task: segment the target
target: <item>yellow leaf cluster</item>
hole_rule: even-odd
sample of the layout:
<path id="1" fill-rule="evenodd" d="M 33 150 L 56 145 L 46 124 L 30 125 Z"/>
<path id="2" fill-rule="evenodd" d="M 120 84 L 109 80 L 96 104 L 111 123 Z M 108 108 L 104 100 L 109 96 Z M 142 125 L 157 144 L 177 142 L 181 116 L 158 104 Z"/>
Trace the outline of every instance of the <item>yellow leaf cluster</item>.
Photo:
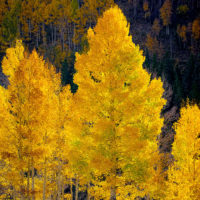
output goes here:
<path id="1" fill-rule="evenodd" d="M 156 37 L 151 36 L 151 34 L 147 34 L 146 43 L 146 45 L 149 51 L 152 55 L 154 54 L 161 55 L 162 51 L 162 49 Z"/>
<path id="2" fill-rule="evenodd" d="M 176 133 L 172 149 L 172 153 L 174 157 L 174 164 L 169 168 L 168 173 L 168 178 L 167 187 L 168 185 L 167 195 L 165 199 L 182 199 L 187 200 L 192 199 L 196 200 L 200 198 L 200 167 L 200 162 L 199 158 L 200 152 L 200 140 L 199 136 L 200 124 L 200 110 L 197 105 L 191 105 L 187 104 L 187 106 L 181 109 L 181 116 L 178 122 L 174 125 Z"/>
<path id="3" fill-rule="evenodd" d="M 195 19 L 192 24 L 192 35 L 197 41 L 200 37 L 200 19 Z"/>
<path id="4" fill-rule="evenodd" d="M 148 1 L 144 1 L 143 5 L 143 9 L 146 13 L 149 9 Z"/>
<path id="5" fill-rule="evenodd" d="M 186 35 L 187 31 L 187 27 L 184 25 L 180 26 L 182 25 L 178 25 L 177 30 L 177 32 L 181 39 L 182 39 L 185 43 L 187 39 Z"/>
<path id="6" fill-rule="evenodd" d="M 164 27 L 165 26 L 168 26 L 171 22 L 172 9 L 172 5 L 171 0 L 165 0 L 164 4 L 163 5 L 160 9 L 160 15 L 163 22 Z"/>
<path id="7" fill-rule="evenodd" d="M 156 36 L 158 36 L 160 32 L 161 28 L 161 26 L 159 21 L 160 20 L 156 18 L 153 23 L 152 28 L 153 34 L 154 32 Z"/>
<path id="8" fill-rule="evenodd" d="M 177 9 L 177 12 L 180 14 L 186 14 L 189 10 L 188 6 L 186 4 L 182 4 L 184 5 L 180 5 Z"/>

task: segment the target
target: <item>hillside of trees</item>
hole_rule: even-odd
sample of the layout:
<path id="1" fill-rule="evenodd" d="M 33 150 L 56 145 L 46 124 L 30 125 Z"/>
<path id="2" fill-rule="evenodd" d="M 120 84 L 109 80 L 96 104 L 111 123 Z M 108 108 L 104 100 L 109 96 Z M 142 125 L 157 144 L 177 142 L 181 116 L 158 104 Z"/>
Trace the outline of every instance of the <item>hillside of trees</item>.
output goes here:
<path id="1" fill-rule="evenodd" d="M 47 60 L 55 65 L 58 71 L 62 71 L 62 84 L 72 84 L 72 90 L 75 92 L 77 88 L 73 83 L 75 52 L 82 52 L 87 51 L 88 45 L 86 34 L 89 27 L 94 27 L 98 17 L 102 15 L 103 11 L 116 3 L 123 11 L 130 25 L 130 32 L 133 36 L 133 41 L 143 49 L 146 59 L 144 66 L 153 77 L 161 77 L 164 83 L 165 92 L 164 96 L 168 100 L 167 104 L 163 110 L 163 114 L 165 118 L 165 123 L 161 140 L 161 151 L 165 151 L 170 152 L 173 139 L 174 132 L 172 128 L 173 123 L 179 119 L 180 104 L 188 98 L 193 101 L 199 103 L 200 101 L 200 58 L 199 54 L 200 50 L 200 4 L 198 0 L 185 1 L 183 0 L 176 1 L 152 0 L 62 0 L 39 0 L 35 1 L 23 0 L 1 0 L 0 5 L 0 56 L 2 61 L 6 49 L 15 43 L 16 38 L 22 39 L 26 46 L 31 52 L 34 48 Z M 1 85 L 7 85 L 8 82 L 5 76 L 1 73 L 0 80 Z"/>
<path id="2" fill-rule="evenodd" d="M 28 200 L 79 200 L 91 200 L 158 199 L 162 200 L 186 199 L 200 199 L 200 149 L 199 145 L 200 117 L 200 4 L 198 0 L 183 1 L 159 0 L 8 0 L 1 0 L 0 5 L 0 58 L 1 62 L 0 81 L 0 195 L 1 199 Z"/>
<path id="3" fill-rule="evenodd" d="M 133 41 L 141 47 L 145 52 L 146 60 L 144 66 L 151 74 L 152 78 L 157 77 L 161 77 L 165 88 L 164 96 L 167 100 L 167 103 L 162 111 L 165 121 L 164 125 L 162 129 L 162 134 L 160 140 L 160 150 L 163 152 L 170 152 L 175 133 L 172 127 L 174 122 L 178 121 L 181 104 L 184 104 L 187 98 L 196 103 L 200 103 L 200 14 L 200 4 L 198 0 L 184 1 L 185 0 L 174 1 L 154 0 L 150 1 L 124 0 L 117 2 L 125 13 L 131 26 L 131 33 L 133 36 Z"/>

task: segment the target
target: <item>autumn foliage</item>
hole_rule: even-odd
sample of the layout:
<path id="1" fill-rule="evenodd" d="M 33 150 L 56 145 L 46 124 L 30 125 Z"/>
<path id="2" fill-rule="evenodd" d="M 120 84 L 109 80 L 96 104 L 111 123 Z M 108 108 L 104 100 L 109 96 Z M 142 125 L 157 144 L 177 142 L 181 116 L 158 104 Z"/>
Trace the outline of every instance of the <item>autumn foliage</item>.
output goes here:
<path id="1" fill-rule="evenodd" d="M 63 127 L 63 113 L 66 109 L 60 109 L 60 102 L 62 97 L 64 101 L 69 101 L 66 95 L 63 96 L 63 92 L 70 92 L 63 88 L 61 92 L 60 74 L 56 73 L 55 68 L 50 65 L 48 66 L 38 54 L 34 50 L 30 55 L 24 52 L 24 48 L 19 40 L 17 42 L 16 47 L 8 49 L 5 57 L 2 63 L 3 72 L 8 76 L 10 84 L 7 89 L 1 88 L 1 95 L 4 107 L 1 117 L 2 121 L 1 126 L 0 142 L 1 140 L 0 151 L 1 159 L 3 159 L 3 167 L 1 173 L 1 181 L 3 186 L 9 191 L 7 194 L 11 193 L 14 198 L 27 198 L 31 197 L 38 199 L 42 198 L 44 192 L 50 195 L 52 191 L 48 193 L 46 186 L 54 179 L 42 182 L 44 180 L 38 177 L 47 172 L 48 170 L 48 177 L 55 172 L 49 169 L 51 168 L 53 163 L 56 164 L 53 157 L 53 154 L 59 152 L 58 144 L 61 132 L 59 128 Z M 57 154 L 58 159 L 61 154 Z M 43 179 L 47 179 L 46 174 Z M 6 116 L 5 120 L 2 119 Z"/>
<path id="2" fill-rule="evenodd" d="M 72 94 L 68 85 L 62 86 L 60 69 L 55 67 L 48 62 L 34 50 L 30 54 L 25 48 L 21 41 L 17 40 L 15 45 L 10 44 L 2 61 L 2 71 L 7 76 L 9 83 L 6 88 L 0 86 L 0 186 L 2 190 L 0 194 L 1 199 L 28 200 L 48 200 L 80 199 L 80 191 L 85 193 L 88 200 L 131 200 L 139 198 L 153 199 L 192 199 L 196 200 L 200 198 L 199 184 L 200 178 L 199 164 L 200 112 L 198 106 L 188 104 L 180 112 L 181 118 L 173 125 L 176 132 L 173 145 L 171 158 L 159 153 L 158 140 L 164 120 L 161 116 L 161 111 L 166 102 L 163 98 L 163 84 L 161 79 L 153 79 L 143 67 L 145 58 L 138 45 L 134 44 L 129 31 L 129 24 L 118 6 L 112 6 L 114 1 L 97 1 L 85 0 L 81 8 L 77 0 L 46 0 L 41 2 L 37 1 L 23 1 L 22 13 L 17 13 L 17 6 L 20 1 L 1 1 L 0 23 L 6 19 L 1 14 L 7 9 L 13 12 L 17 20 L 21 20 L 22 33 L 27 41 L 32 37 L 36 38 L 38 46 L 42 35 L 43 45 L 47 45 L 47 39 L 45 29 L 46 25 L 50 25 L 51 35 L 51 41 L 56 47 L 57 33 L 60 34 L 61 52 L 68 48 L 78 49 L 84 34 L 89 47 L 76 54 L 74 82 L 78 88 L 76 93 Z M 160 44 L 157 39 L 161 30 L 160 20 L 155 19 L 152 26 L 152 33 L 147 35 L 146 43 L 152 55 L 161 52 Z M 171 14 L 171 2 L 166 0 L 160 10 L 163 26 L 169 26 Z M 186 26 L 179 26 L 177 32 L 182 39 L 186 41 Z M 198 40 L 198 20 L 192 24 L 193 39 Z M 65 46 L 66 34 L 72 32 L 71 38 L 68 42 L 69 47 Z M 147 1 L 144 1 L 144 11 L 148 13 L 150 9 Z M 6 46 L 9 42 L 0 37 L 2 43 Z M 99 17 L 105 8 L 112 7 L 107 10 Z M 14 31 L 12 37 L 20 33 Z M 4 33 L 10 29 L 3 28 Z"/>
<path id="3" fill-rule="evenodd" d="M 76 60 L 75 67 L 77 71 L 74 78 L 75 83 L 79 86 L 78 90 L 75 96 L 77 102 L 75 110 L 77 110 L 79 116 L 82 123 L 92 124 L 88 127 L 90 132 L 90 140 L 95 141 L 93 145 L 94 151 L 89 154 L 90 164 L 95 171 L 96 176 L 104 176 L 104 180 L 95 181 L 94 185 L 98 184 L 100 188 L 95 188 L 97 196 L 99 189 L 104 190 L 104 195 L 96 198 L 114 199 L 116 197 L 120 199 L 128 198 L 133 199 L 139 195 L 144 195 L 153 174 L 153 166 L 156 165 L 156 160 L 158 155 L 156 138 L 160 132 L 162 121 L 160 118 L 160 111 L 165 102 L 162 98 L 163 88 L 160 80 L 154 80 L 150 82 L 150 76 L 142 67 L 144 60 L 142 53 L 136 45 L 132 43 L 132 39 L 129 33 L 129 26 L 124 16 L 118 7 L 114 7 L 104 13 L 102 18 L 99 19 L 95 28 L 88 31 L 89 51 L 84 54 L 76 54 Z M 138 190 L 140 187 L 142 191 Z M 139 167 L 141 171 L 138 171 Z"/>
<path id="4" fill-rule="evenodd" d="M 168 171 L 168 180 L 167 184 L 168 188 L 166 198 L 164 199 L 192 199 L 196 200 L 200 198 L 200 162 L 199 158 L 200 152 L 200 121 L 200 110 L 197 105 L 191 105 L 187 104 L 187 106 L 181 109 L 181 116 L 178 122 L 174 125 L 176 132 L 175 138 L 172 149 L 172 154 L 174 157 L 174 163 L 170 167 Z"/>
<path id="5" fill-rule="evenodd" d="M 172 9 L 172 5 L 171 0 L 165 0 L 165 1 L 160 9 L 160 16 L 162 20 L 164 26 L 166 26 L 166 32 L 169 36 L 169 26 L 171 22 Z"/>

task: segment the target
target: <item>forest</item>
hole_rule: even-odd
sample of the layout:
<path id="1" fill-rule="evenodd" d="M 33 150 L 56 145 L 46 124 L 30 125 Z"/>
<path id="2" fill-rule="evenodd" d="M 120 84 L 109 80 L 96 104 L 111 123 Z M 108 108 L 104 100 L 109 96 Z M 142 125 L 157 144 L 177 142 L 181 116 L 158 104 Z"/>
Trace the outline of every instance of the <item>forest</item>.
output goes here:
<path id="1" fill-rule="evenodd" d="M 29 200 L 200 200 L 200 195 L 200 9 L 200 2 L 195 0 L 35 0 L 0 0 L 0 142 L 0 199 Z"/>

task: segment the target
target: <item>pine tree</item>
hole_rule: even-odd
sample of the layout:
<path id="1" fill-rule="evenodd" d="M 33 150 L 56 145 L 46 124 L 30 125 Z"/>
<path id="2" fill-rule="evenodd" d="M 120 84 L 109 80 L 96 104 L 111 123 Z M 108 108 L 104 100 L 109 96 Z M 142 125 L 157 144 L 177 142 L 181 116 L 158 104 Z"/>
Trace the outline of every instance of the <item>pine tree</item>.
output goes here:
<path id="1" fill-rule="evenodd" d="M 75 100 L 74 113 L 76 113 L 81 124 L 88 125 L 89 141 L 94 141 L 91 152 L 88 152 L 90 168 L 94 169 L 93 184 L 94 193 L 98 199 L 102 198 L 109 199 L 113 199 L 117 198 L 121 199 L 128 198 L 133 199 L 139 194 L 145 194 L 147 188 L 154 170 L 155 161 L 158 155 L 156 140 L 163 122 L 160 118 L 160 111 L 165 102 L 162 98 L 163 88 L 160 80 L 152 80 L 150 83 L 150 77 L 142 66 L 144 59 L 138 46 L 132 43 L 132 39 L 129 33 L 129 26 L 125 17 L 117 6 L 105 12 L 98 22 L 94 30 L 89 29 L 88 33 L 89 51 L 81 55 L 76 53 L 76 59 L 75 68 L 77 72 L 74 77 L 74 81 L 78 86 L 78 90 L 74 97 Z M 82 131 L 76 136 L 81 138 Z"/>

